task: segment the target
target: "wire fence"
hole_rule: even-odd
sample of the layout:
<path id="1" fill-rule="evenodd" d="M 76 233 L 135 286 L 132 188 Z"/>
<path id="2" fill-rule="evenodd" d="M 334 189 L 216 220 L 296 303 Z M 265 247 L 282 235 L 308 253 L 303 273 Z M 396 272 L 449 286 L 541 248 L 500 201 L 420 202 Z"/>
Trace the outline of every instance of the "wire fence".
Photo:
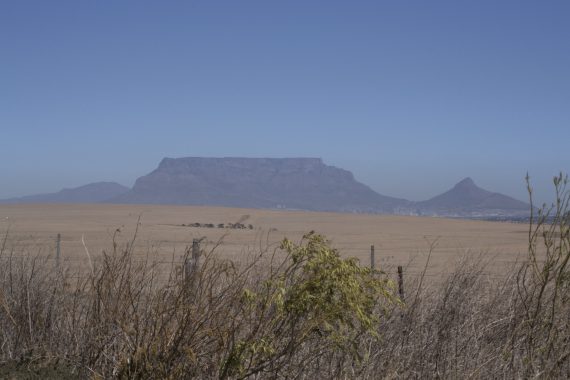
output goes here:
<path id="1" fill-rule="evenodd" d="M 361 259 L 361 264 L 383 272 L 391 276 L 397 276 L 399 267 L 405 276 L 413 278 L 426 277 L 432 279 L 444 279 L 458 268 L 450 267 L 450 270 L 437 270 L 432 266 L 425 267 L 419 264 L 403 263 L 397 263 L 397 256 L 383 254 L 379 254 L 374 245 L 370 245 L 369 263 Z M 72 255 L 66 254 L 62 242 L 62 234 L 57 234 L 55 238 L 55 244 L 49 248 L 50 253 L 43 258 L 47 263 L 80 273 L 89 269 L 86 265 L 88 259 L 84 252 L 78 252 Z M 148 252 L 135 254 L 132 264 L 145 264 L 167 273 L 177 269 L 183 269 L 188 263 L 185 259 L 187 255 L 186 251 L 191 249 L 190 245 L 183 251 L 178 253 L 174 252 L 170 254 L 162 253 L 157 257 Z M 494 280 L 505 280 L 509 275 L 500 270 L 490 271 L 469 271 L 461 270 L 461 273 L 479 276 Z M 198 242 L 198 247 L 194 246 L 192 250 L 194 254 L 192 260 L 199 260 L 195 253 L 201 249 Z M 24 257 L 27 253 L 17 254 L 12 252 L 13 258 Z M 81 274 L 70 275 L 70 278 L 81 278 Z M 95 262 L 100 259 L 100 254 L 93 258 Z M 507 264 L 514 264 L 517 260 L 512 260 Z M 43 245 L 37 241 L 38 246 Z"/>

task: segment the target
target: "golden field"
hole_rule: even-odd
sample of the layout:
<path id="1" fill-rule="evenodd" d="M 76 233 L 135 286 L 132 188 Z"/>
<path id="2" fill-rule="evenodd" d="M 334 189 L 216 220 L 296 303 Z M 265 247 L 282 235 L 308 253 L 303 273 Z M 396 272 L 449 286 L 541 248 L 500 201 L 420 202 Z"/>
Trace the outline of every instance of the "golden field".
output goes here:
<path id="1" fill-rule="evenodd" d="M 72 266 L 86 264 L 88 260 L 82 238 L 91 256 L 96 257 L 104 250 L 111 250 L 113 234 L 120 228 L 119 243 L 131 241 L 140 216 L 140 223 L 135 245 L 137 255 L 148 255 L 152 261 L 178 261 L 194 238 L 205 237 L 205 248 L 211 247 L 223 236 L 223 241 L 214 254 L 238 260 L 246 255 L 278 242 L 285 237 L 296 240 L 311 230 L 326 235 L 345 257 L 358 257 L 363 265 L 369 265 L 371 245 L 375 245 L 376 267 L 390 271 L 397 265 L 403 265 L 410 274 L 418 273 L 423 267 L 431 244 L 436 240 L 427 275 L 436 278 L 451 269 L 462 255 L 482 256 L 489 263 L 487 270 L 493 277 L 511 267 L 516 260 L 522 258 L 526 252 L 528 226 L 524 224 L 446 219 L 441 218 L 265 210 L 212 207 L 153 205 L 61 204 L 23 204 L 19 205 L 0 205 L 0 231 L 9 231 L 9 243 L 24 248 L 29 252 L 54 255 L 56 235 L 61 234 L 61 258 Z M 181 226 L 193 223 L 234 223 L 241 220 L 245 225 L 252 224 L 254 228 L 242 230 Z"/>

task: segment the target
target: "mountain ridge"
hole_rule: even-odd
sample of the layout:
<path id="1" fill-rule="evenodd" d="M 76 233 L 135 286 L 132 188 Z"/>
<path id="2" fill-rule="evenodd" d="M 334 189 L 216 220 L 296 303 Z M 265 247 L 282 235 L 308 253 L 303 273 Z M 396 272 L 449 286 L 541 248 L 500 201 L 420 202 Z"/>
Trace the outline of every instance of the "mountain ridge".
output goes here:
<path id="1" fill-rule="evenodd" d="M 65 188 L 57 192 L 32 195 L 1 200 L 0 203 L 8 203 L 12 204 L 17 203 L 95 203 L 104 202 L 121 194 L 131 189 L 115 182 L 109 182 L 103 181 L 88 184 L 73 188 Z"/>
<path id="2" fill-rule="evenodd" d="M 499 193 L 492 192 L 478 187 L 471 177 L 464 178 L 447 191 L 426 200 L 416 202 L 380 194 L 357 180 L 351 171 L 325 164 L 321 158 L 301 157 L 296 158 L 192 157 L 172 158 L 164 157 L 153 171 L 138 178 L 131 189 L 113 182 L 98 182 L 72 189 L 64 189 L 56 193 L 44 194 L 1 200 L 0 203 L 120 203 L 203 205 L 234 207 L 346 212 L 459 217 L 471 217 L 513 215 L 519 216 L 528 214 L 530 206 L 526 203 Z"/>

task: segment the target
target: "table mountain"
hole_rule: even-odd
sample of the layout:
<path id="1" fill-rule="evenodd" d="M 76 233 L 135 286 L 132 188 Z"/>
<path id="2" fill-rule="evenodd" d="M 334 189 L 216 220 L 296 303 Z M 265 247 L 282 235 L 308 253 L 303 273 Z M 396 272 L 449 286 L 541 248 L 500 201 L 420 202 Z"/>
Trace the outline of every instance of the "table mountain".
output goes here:
<path id="1" fill-rule="evenodd" d="M 410 203 L 404 200 L 381 195 L 356 180 L 351 172 L 325 164 L 319 158 L 211 158 L 189 157 L 187 158 L 165 158 L 153 172 L 138 179 L 131 191 L 114 199 L 118 203 L 136 203 L 210 205 L 238 207 L 296 209 L 310 210 L 350 212 L 393 213 L 397 207 Z"/>
<path id="2" fill-rule="evenodd" d="M 530 208 L 528 204 L 504 195 L 479 188 L 471 178 L 464 178 L 449 191 L 425 201 L 414 202 L 382 195 L 356 180 L 351 172 L 325 164 L 317 158 L 213 158 L 190 157 L 186 158 L 164 158 L 154 171 L 138 179 L 131 190 L 114 182 L 99 182 L 50 194 L 44 194 L 4 200 L 0 203 L 125 203 L 194 205 L 325 211 L 458 217 L 516 217 L 527 216 Z"/>

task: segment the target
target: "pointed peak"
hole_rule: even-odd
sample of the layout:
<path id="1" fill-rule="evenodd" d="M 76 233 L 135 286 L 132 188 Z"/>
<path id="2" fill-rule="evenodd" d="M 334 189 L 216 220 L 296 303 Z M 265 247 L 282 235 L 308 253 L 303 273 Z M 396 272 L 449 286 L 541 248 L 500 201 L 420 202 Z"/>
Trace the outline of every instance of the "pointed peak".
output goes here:
<path id="1" fill-rule="evenodd" d="M 457 186 L 464 187 L 471 187 L 476 186 L 474 181 L 469 177 L 467 177 L 465 178 L 456 184 L 456 188 Z"/>

